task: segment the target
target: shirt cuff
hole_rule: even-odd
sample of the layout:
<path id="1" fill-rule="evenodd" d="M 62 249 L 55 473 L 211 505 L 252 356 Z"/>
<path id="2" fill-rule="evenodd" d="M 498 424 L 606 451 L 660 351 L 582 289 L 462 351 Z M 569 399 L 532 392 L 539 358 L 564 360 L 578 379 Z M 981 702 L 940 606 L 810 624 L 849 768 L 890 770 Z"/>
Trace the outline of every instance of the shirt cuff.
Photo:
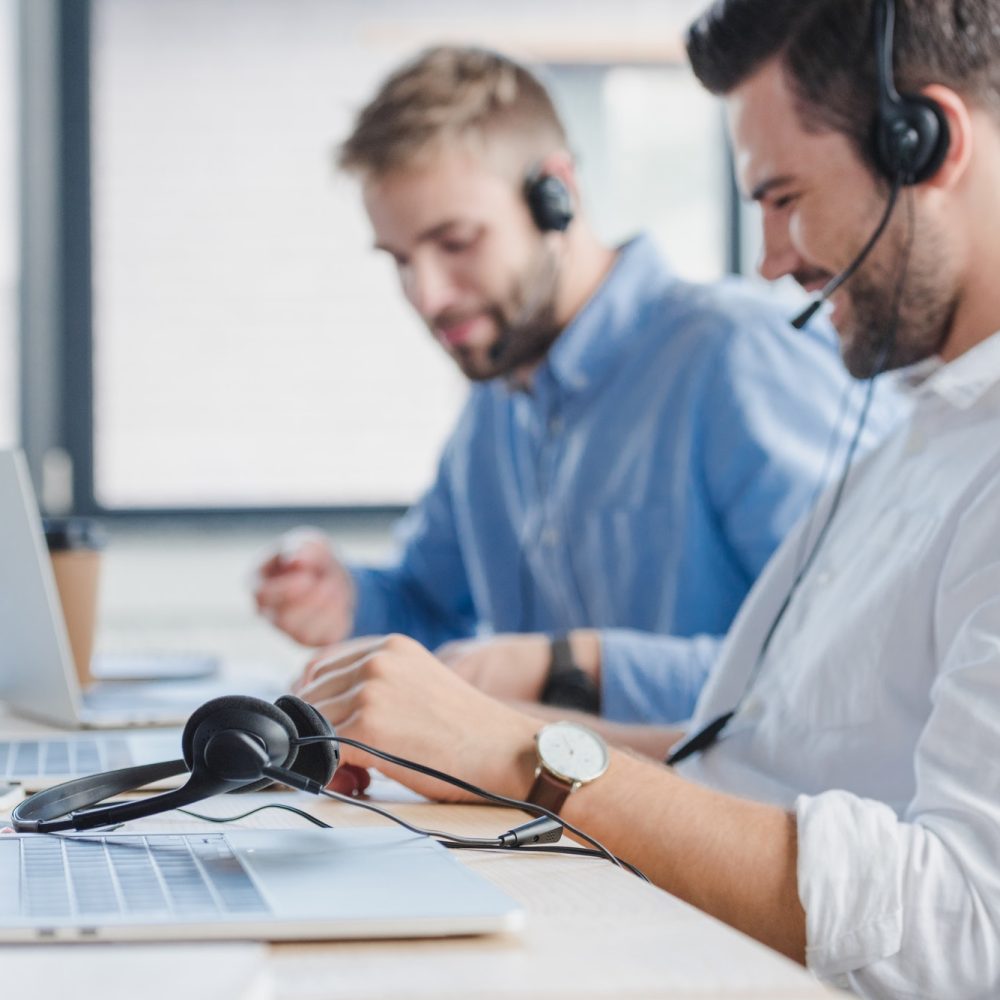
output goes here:
<path id="1" fill-rule="evenodd" d="M 352 636 L 381 635 L 393 631 L 384 612 L 385 604 L 385 596 L 376 573 L 366 568 L 347 567 L 354 583 L 356 599 L 352 632 Z"/>
<path id="2" fill-rule="evenodd" d="M 842 791 L 830 791 L 817 796 L 800 796 L 795 802 L 798 836 L 797 875 L 800 901 L 806 913 L 807 929 L 806 961 L 810 970 L 821 979 L 845 986 L 845 975 L 899 952 L 903 939 L 903 904 L 900 868 L 899 820 L 893 810 L 883 803 L 861 798 Z"/>

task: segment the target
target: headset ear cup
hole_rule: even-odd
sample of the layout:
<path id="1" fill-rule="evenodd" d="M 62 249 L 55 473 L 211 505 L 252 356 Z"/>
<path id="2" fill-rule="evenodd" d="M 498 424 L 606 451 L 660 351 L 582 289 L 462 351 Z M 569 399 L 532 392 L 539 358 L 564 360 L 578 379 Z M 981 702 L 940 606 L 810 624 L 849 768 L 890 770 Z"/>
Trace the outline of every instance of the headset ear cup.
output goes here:
<path id="1" fill-rule="evenodd" d="M 923 95 L 907 95 L 906 102 L 915 121 L 919 121 L 920 147 L 913 170 L 913 183 L 922 183 L 935 175 L 942 165 L 948 153 L 950 142 L 950 129 L 947 117 L 939 103 Z"/>
<path id="2" fill-rule="evenodd" d="M 530 175 L 526 184 L 525 195 L 530 212 L 537 228 L 542 232 L 565 231 L 574 217 L 571 194 L 560 177 L 550 174 Z"/>
<path id="3" fill-rule="evenodd" d="M 298 747 L 298 755 L 292 770 L 325 786 L 333 777 L 339 765 L 339 744 L 329 741 Z M 334 736 L 334 730 L 328 721 L 313 705 L 293 695 L 285 695 L 278 698 L 275 703 L 292 721 L 299 737 L 322 736 Z"/>
<path id="4" fill-rule="evenodd" d="M 907 94 L 895 103 L 890 114 L 876 122 L 875 145 L 875 158 L 880 171 L 891 181 L 901 176 L 905 184 L 919 184 L 934 176 L 943 163 L 949 148 L 950 132 L 946 116 L 938 103 L 922 95 Z"/>
<path id="5" fill-rule="evenodd" d="M 235 729 L 247 732 L 262 742 L 272 759 L 277 755 L 281 758 L 275 761 L 282 767 L 291 767 L 296 760 L 297 750 L 293 742 L 297 734 L 295 724 L 280 708 L 266 701 L 248 696 L 234 695 L 216 698 L 199 707 L 189 718 L 182 735 L 182 753 L 189 770 L 194 770 L 208 740 L 220 731 Z M 271 783 L 269 779 L 264 778 L 234 790 L 248 791 L 265 787 Z"/>

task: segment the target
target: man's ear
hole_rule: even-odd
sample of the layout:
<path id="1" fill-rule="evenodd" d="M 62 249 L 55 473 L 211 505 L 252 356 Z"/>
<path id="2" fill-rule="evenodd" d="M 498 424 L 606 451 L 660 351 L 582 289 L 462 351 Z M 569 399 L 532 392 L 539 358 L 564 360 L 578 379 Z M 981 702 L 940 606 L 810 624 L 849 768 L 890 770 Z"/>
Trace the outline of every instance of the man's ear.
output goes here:
<path id="1" fill-rule="evenodd" d="M 937 171 L 922 184 L 924 186 L 948 189 L 955 187 L 967 171 L 972 154 L 974 140 L 972 116 L 968 104 L 956 91 L 939 84 L 933 84 L 921 89 L 921 94 L 937 103 L 946 118 L 949 129 L 948 148 L 945 157 Z"/>

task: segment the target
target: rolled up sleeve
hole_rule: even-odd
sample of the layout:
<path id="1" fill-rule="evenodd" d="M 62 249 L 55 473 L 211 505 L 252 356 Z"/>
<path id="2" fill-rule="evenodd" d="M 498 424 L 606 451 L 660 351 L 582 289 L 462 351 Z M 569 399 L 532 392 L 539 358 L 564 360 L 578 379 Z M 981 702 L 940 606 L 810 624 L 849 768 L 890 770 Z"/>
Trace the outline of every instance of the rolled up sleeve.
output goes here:
<path id="1" fill-rule="evenodd" d="M 668 636 L 627 629 L 606 629 L 601 631 L 601 664 L 602 714 L 610 720 L 635 723 L 675 723 L 689 719 L 722 642 L 722 637 L 702 635 L 686 638 Z"/>
<path id="2" fill-rule="evenodd" d="M 807 964 L 819 977 L 868 997 L 945 998 L 959 1000 L 1000 996 L 1000 563 L 993 562 L 943 580 L 936 625 L 952 637 L 930 691 L 931 710 L 915 754 L 916 795 L 901 817 L 886 805 L 837 791 L 797 799 L 799 894 L 807 916 Z"/>

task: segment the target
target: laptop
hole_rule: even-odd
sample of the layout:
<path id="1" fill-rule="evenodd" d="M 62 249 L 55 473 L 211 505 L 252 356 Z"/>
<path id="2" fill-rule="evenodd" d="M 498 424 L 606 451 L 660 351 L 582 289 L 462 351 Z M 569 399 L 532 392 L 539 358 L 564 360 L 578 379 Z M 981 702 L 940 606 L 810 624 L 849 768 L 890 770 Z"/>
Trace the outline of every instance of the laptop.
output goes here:
<path id="1" fill-rule="evenodd" d="M 281 691 L 254 681 L 251 689 L 241 684 L 238 689 L 218 679 L 156 681 L 100 681 L 82 692 L 76 673 L 31 481 L 22 452 L 16 450 L 0 450 L 0 698 L 19 714 L 65 728 L 116 728 L 182 724 L 192 711 L 207 700 L 224 694 L 243 693 L 271 700 Z"/>
<path id="2" fill-rule="evenodd" d="M 0 835 L 0 943 L 76 940 L 353 939 L 471 935 L 519 929 L 524 914 L 517 903 L 453 857 L 432 839 L 390 829 L 363 827 L 328 830 L 240 829 L 221 833 L 62 835 Z"/>
<path id="3" fill-rule="evenodd" d="M 122 731 L 9 737 L 0 739 L 0 781 L 20 785 L 25 792 L 30 793 L 79 777 L 105 771 L 174 759 L 179 755 L 181 729 L 158 728 L 150 731 Z M 157 782 L 154 787 L 174 787 L 186 780 L 187 774 Z"/>

